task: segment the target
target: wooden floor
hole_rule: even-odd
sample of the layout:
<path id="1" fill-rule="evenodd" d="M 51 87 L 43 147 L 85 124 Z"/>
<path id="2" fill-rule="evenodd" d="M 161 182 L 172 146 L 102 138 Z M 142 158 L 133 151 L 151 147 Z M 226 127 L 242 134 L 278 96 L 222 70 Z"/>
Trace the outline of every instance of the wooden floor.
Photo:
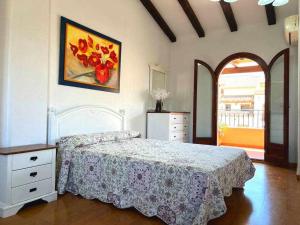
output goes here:
<path id="1" fill-rule="evenodd" d="M 244 190 L 234 190 L 233 195 L 225 200 L 229 210 L 224 216 L 209 222 L 209 225 L 300 225 L 300 182 L 296 182 L 296 177 L 294 171 L 256 163 L 255 165 L 257 169 L 255 177 L 247 183 Z M 102 203 L 98 201 L 87 200 L 69 194 L 59 197 L 58 201 L 47 204 L 43 203 L 34 204 L 23 209 L 15 216 L 4 219 L 0 219 L 0 225 L 164 225 L 158 218 L 149 218 L 145 217 L 133 209 L 127 209 L 123 210 L 115 208 L 111 205 Z"/>

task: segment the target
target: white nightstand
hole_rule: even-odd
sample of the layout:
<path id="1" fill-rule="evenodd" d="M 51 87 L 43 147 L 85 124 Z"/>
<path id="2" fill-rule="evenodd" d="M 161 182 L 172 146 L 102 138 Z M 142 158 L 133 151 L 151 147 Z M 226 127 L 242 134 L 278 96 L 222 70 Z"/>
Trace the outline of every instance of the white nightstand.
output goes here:
<path id="1" fill-rule="evenodd" d="M 184 142 L 189 142 L 189 112 L 163 112 L 159 113 L 153 112 L 147 112 L 147 138 L 154 139 L 173 141 Z"/>
<path id="2" fill-rule="evenodd" d="M 42 199 L 48 202 L 53 201 L 57 199 L 57 193 L 55 190 L 55 178 L 56 146 L 50 145 L 41 145 L 19 146 L 20 147 L 0 148 L 0 217 L 6 217 L 14 215 L 27 203 L 35 200 Z"/>

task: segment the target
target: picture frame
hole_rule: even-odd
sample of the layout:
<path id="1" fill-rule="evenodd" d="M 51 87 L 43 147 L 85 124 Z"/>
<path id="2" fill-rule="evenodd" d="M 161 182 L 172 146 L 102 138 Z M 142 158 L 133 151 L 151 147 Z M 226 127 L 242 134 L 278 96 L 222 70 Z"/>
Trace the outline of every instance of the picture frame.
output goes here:
<path id="1" fill-rule="evenodd" d="M 64 17 L 61 17 L 60 39 L 59 74 L 59 84 L 64 85 L 82 88 L 118 93 L 120 92 L 121 58 L 121 52 L 122 44 L 121 42 Z"/>

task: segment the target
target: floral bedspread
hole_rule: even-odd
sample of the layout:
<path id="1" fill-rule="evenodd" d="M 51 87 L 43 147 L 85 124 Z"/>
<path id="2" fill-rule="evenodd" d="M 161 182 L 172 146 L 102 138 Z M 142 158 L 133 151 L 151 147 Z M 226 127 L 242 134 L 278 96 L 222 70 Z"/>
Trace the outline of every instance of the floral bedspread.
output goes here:
<path id="1" fill-rule="evenodd" d="M 58 191 L 61 195 L 67 191 L 76 195 L 78 194 L 88 199 L 98 199 L 104 202 L 110 203 L 119 208 L 125 208 L 134 207 L 148 217 L 156 216 L 169 225 L 205 225 L 210 220 L 222 215 L 227 211 L 223 196 L 230 196 L 233 187 L 242 188 L 245 182 L 254 176 L 255 169 L 251 161 L 243 150 L 238 149 L 201 145 L 188 144 L 173 142 L 137 138 L 131 133 L 124 134 L 115 136 L 112 132 L 109 136 L 97 135 L 90 136 L 86 135 L 69 137 L 61 139 L 59 147 L 59 164 Z"/>

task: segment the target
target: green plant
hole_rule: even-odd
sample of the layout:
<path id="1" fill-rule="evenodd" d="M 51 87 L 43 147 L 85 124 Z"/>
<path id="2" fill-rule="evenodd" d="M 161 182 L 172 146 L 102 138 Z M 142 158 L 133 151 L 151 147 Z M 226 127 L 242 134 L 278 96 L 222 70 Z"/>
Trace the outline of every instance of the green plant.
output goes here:
<path id="1" fill-rule="evenodd" d="M 225 133 L 225 129 L 229 127 L 225 124 L 223 123 L 219 123 L 221 124 L 218 124 L 218 132 L 219 136 L 223 137 Z"/>

